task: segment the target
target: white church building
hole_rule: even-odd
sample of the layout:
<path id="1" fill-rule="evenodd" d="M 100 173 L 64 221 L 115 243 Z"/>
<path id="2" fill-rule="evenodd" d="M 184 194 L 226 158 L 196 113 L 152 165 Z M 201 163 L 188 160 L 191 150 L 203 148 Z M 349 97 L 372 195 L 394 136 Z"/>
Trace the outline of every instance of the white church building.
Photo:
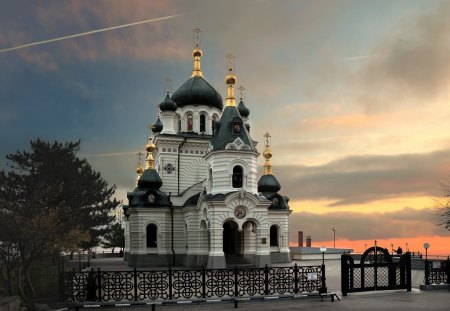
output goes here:
<path id="1" fill-rule="evenodd" d="M 288 198 L 279 194 L 280 184 L 272 173 L 270 141 L 270 135 L 266 133 L 263 155 L 265 159 L 263 175 L 258 179 L 257 164 L 259 153 L 250 134 L 249 109 L 244 105 L 242 93 L 238 105 L 234 93 L 236 81 L 232 58 L 228 55 L 228 69 L 225 79 L 227 94 L 224 105 L 222 97 L 203 77 L 201 66 L 202 51 L 197 37 L 193 52 L 194 68 L 191 77 L 171 95 L 169 90 L 159 106 L 160 114 L 152 129 L 152 134 L 146 146 L 147 157 L 144 170 L 138 163 L 136 188 L 127 194 L 129 203 L 123 207 L 125 218 L 125 259 L 129 266 L 173 266 L 221 268 L 244 264 L 259 267 L 276 263 L 287 263 L 291 261 L 289 246 L 289 216 L 291 212 L 288 205 Z"/>

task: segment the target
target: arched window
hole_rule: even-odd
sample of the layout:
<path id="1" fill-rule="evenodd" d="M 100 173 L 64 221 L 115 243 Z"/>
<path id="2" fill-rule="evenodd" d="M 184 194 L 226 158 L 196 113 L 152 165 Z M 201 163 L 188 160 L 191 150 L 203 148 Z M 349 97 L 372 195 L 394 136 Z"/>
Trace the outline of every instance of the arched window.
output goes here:
<path id="1" fill-rule="evenodd" d="M 232 187 L 235 188 L 241 188 L 243 185 L 243 169 L 241 166 L 237 165 L 234 167 L 233 168 L 232 183 Z"/>
<path id="2" fill-rule="evenodd" d="M 153 247 L 157 247 L 157 226 L 154 224 L 149 224 L 146 229 L 147 245 L 148 248 Z"/>
<path id="3" fill-rule="evenodd" d="M 200 115 L 200 132 L 205 132 L 205 115 L 201 114 L 203 115 Z"/>
<path id="4" fill-rule="evenodd" d="M 188 131 L 192 131 L 193 129 L 193 118 L 191 114 L 190 113 L 187 117 L 187 129 Z"/>
<path id="5" fill-rule="evenodd" d="M 270 246 L 279 246 L 278 239 L 278 227 L 276 225 L 272 225 L 270 228 Z"/>

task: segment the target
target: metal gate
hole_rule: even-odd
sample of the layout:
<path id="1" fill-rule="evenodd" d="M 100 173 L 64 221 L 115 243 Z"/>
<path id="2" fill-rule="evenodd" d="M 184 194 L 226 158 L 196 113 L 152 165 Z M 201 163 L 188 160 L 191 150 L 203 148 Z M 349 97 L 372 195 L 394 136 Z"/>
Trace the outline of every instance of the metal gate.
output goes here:
<path id="1" fill-rule="evenodd" d="M 375 246 L 366 250 L 362 256 L 359 264 L 355 264 L 353 258 L 349 255 L 345 254 L 341 256 L 341 289 L 344 296 L 351 292 L 405 289 L 411 292 L 411 256 L 409 252 L 405 253 L 400 257 L 398 262 L 394 262 L 387 249 Z"/>

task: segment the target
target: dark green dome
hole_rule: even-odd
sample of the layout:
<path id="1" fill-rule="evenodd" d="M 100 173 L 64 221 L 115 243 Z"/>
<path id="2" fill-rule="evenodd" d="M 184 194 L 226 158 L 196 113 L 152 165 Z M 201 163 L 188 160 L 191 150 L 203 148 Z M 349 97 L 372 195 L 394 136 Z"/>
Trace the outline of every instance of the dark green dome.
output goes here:
<path id="1" fill-rule="evenodd" d="M 278 192 L 281 188 L 281 187 L 274 175 L 264 175 L 259 179 L 258 184 L 258 192 L 265 194 Z"/>
<path id="2" fill-rule="evenodd" d="M 244 104 L 242 100 L 241 100 L 237 107 L 239 112 L 242 117 L 247 118 L 249 116 L 250 112 L 250 111 Z"/>
<path id="3" fill-rule="evenodd" d="M 159 189 L 162 185 L 162 181 L 155 169 L 146 169 L 141 176 L 138 181 L 138 188 L 143 189 Z"/>
<path id="4" fill-rule="evenodd" d="M 176 103 L 177 107 L 181 107 L 189 105 L 193 105 L 195 106 L 202 105 L 209 106 L 217 108 L 222 111 L 223 107 L 223 101 L 221 95 L 205 80 L 202 77 L 196 76 L 187 80 L 178 90 L 174 92 L 172 96 L 172 100 Z"/>
<path id="5" fill-rule="evenodd" d="M 177 107 L 177 104 L 171 99 L 169 94 L 167 94 L 164 100 L 160 103 L 159 107 L 161 111 L 176 111 Z"/>
<path id="6" fill-rule="evenodd" d="M 156 122 L 152 127 L 152 132 L 154 133 L 158 133 L 162 131 L 163 127 L 163 125 L 158 115 L 158 118 Z"/>

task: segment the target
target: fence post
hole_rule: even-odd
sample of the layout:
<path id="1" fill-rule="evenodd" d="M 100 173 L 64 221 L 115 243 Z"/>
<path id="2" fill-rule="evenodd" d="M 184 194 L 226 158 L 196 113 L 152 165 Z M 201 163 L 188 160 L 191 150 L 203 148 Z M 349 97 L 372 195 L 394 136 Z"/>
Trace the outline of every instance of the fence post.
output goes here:
<path id="1" fill-rule="evenodd" d="M 102 301 L 101 284 L 101 270 L 102 269 L 98 268 L 97 273 L 97 281 L 98 297 L 98 301 L 100 302 Z"/>
<path id="2" fill-rule="evenodd" d="M 265 277 L 264 279 L 265 285 L 265 295 L 269 295 L 269 269 L 267 263 L 264 269 L 264 273 Z"/>
<path id="3" fill-rule="evenodd" d="M 341 254 L 341 289 L 343 296 L 347 296 L 349 283 L 348 277 L 349 279 L 348 265 L 347 261 L 346 256 L 344 253 L 342 256 Z"/>
<path id="4" fill-rule="evenodd" d="M 407 258 L 406 256 L 407 264 L 406 263 L 407 271 L 406 280 L 407 282 L 407 291 L 412 291 L 412 287 L 411 270 L 411 253 L 409 252 L 407 252 Z"/>
<path id="5" fill-rule="evenodd" d="M 322 274 L 321 287 L 319 291 L 319 293 L 325 293 L 327 292 L 326 281 L 325 264 L 322 264 L 321 266 Z"/>
<path id="6" fill-rule="evenodd" d="M 172 290 L 172 270 L 170 266 L 169 267 L 169 271 L 168 269 L 169 275 L 169 299 L 172 299 L 173 295 Z"/>
<path id="7" fill-rule="evenodd" d="M 299 290 L 298 287 L 298 268 L 297 263 L 295 263 L 294 268 L 294 293 L 297 294 Z"/>
<path id="8" fill-rule="evenodd" d="M 136 301 L 138 300 L 137 287 L 138 289 L 137 278 L 137 272 L 136 267 L 135 265 L 133 272 L 134 289 L 134 300 Z"/>
<path id="9" fill-rule="evenodd" d="M 206 298 L 206 271 L 204 265 L 202 268 L 202 297 L 205 298 Z"/>
<path id="10" fill-rule="evenodd" d="M 235 295 L 236 297 L 239 296 L 238 287 L 238 274 L 239 272 L 237 266 L 235 266 L 234 271 L 234 275 Z"/>
<path id="11" fill-rule="evenodd" d="M 446 276 L 447 278 L 446 283 L 449 284 L 450 284 L 450 259 L 448 256 L 446 263 Z"/>

